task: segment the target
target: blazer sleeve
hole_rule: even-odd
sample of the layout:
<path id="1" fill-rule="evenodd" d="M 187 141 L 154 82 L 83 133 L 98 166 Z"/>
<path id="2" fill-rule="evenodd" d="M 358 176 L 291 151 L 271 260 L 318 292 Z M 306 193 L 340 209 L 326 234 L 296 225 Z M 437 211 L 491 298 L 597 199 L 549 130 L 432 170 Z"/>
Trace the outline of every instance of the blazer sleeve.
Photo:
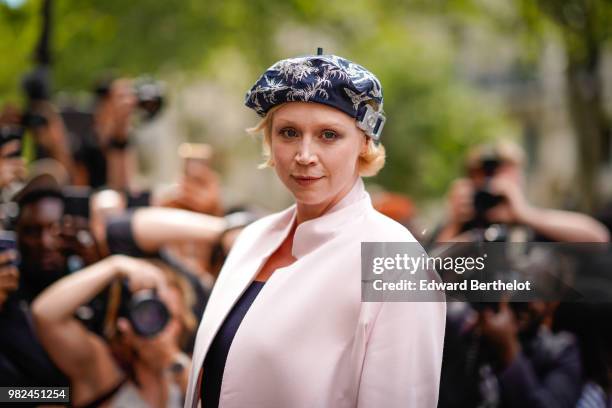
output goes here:
<path id="1" fill-rule="evenodd" d="M 358 408 L 390 407 L 414 407 L 433 408 L 437 407 L 445 326 L 446 304 L 442 302 L 383 302 L 372 329 L 366 349 L 357 403 Z"/>

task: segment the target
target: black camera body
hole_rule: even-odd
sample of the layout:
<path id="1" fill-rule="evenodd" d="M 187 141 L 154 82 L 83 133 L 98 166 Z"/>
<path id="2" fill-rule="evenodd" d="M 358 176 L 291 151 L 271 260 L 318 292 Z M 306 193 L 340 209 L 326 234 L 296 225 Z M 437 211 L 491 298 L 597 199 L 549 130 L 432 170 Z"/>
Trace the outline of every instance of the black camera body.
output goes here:
<path id="1" fill-rule="evenodd" d="M 21 126 L 15 125 L 0 125 L 0 147 L 14 140 L 21 141 L 23 137 L 25 129 Z M 2 157 L 4 158 L 21 157 L 21 145 L 19 148 L 7 155 Z"/>
<path id="2" fill-rule="evenodd" d="M 48 125 L 48 121 L 46 117 L 30 109 L 26 111 L 22 117 L 21 125 L 25 128 L 35 129 L 43 127 Z"/>
<path id="3" fill-rule="evenodd" d="M 489 185 L 497 170 L 501 164 L 501 160 L 497 156 L 487 157 L 481 157 L 481 165 L 485 178 L 483 186 L 479 189 L 475 191 L 473 198 L 473 202 L 475 214 L 475 221 L 479 224 L 487 224 L 485 215 L 487 211 L 503 202 L 504 201 L 504 197 L 491 193 Z"/>
<path id="4" fill-rule="evenodd" d="M 117 319 L 121 317 L 128 319 L 135 333 L 141 337 L 150 338 L 154 337 L 164 329 L 170 320 L 170 313 L 165 305 L 159 298 L 154 290 L 141 290 L 134 293 L 130 291 L 126 281 L 115 281 L 86 305 L 80 307 L 76 313 L 76 317 L 91 331 L 103 337 L 110 338 L 114 336 L 117 331 Z"/>
<path id="5" fill-rule="evenodd" d="M 504 201 L 504 198 L 500 196 L 492 194 L 487 188 L 477 190 L 474 194 L 473 200 L 475 212 L 478 214 L 484 214 L 490 209 L 495 207 Z"/>

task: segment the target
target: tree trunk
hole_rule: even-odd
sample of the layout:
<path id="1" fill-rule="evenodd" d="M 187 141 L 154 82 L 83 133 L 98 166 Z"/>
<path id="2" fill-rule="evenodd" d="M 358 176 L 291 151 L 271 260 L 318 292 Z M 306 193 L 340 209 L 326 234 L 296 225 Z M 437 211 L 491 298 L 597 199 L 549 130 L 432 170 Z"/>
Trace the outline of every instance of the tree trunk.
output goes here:
<path id="1" fill-rule="evenodd" d="M 578 202 L 580 210 L 589 212 L 593 210 L 598 201 L 596 183 L 598 172 L 602 159 L 601 147 L 603 143 L 604 129 L 601 122 L 601 92 L 599 82 L 592 73 L 584 72 L 583 67 L 570 62 L 567 70 L 568 96 L 571 116 L 577 138 L 578 156 L 578 166 L 576 178 L 577 186 L 576 191 L 580 194 Z"/>

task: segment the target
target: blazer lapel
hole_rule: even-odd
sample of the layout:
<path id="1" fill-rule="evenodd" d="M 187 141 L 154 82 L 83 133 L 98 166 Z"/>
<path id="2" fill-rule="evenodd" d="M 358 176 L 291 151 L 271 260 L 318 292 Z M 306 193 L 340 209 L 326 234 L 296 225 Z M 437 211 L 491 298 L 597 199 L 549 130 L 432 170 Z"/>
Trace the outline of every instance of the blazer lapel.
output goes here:
<path id="1" fill-rule="evenodd" d="M 192 363 L 192 367 L 189 388 L 198 387 L 187 394 L 195 397 L 191 405 L 195 407 L 199 399 L 200 391 L 199 387 L 202 366 L 210 345 L 231 309 L 253 280 L 265 262 L 280 245 L 287 235 L 295 219 L 295 207 L 291 207 L 274 218 L 271 223 L 263 228 L 252 233 L 247 230 L 243 231 L 248 235 L 239 238 L 245 241 L 246 250 L 235 258 L 228 266 L 233 272 L 231 276 L 225 276 L 213 290 L 197 334 Z M 266 240 L 252 241 L 256 237 L 267 236 Z"/>

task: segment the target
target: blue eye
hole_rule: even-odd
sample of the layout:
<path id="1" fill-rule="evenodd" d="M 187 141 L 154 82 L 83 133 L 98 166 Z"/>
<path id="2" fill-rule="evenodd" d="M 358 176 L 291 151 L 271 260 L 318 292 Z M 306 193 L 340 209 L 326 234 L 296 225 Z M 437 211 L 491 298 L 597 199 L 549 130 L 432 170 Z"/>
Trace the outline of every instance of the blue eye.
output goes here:
<path id="1" fill-rule="evenodd" d="M 336 132 L 329 130 L 327 130 L 322 133 L 322 138 L 327 141 L 331 141 L 336 139 L 338 138 L 338 134 Z"/>
<path id="2" fill-rule="evenodd" d="M 292 128 L 285 128 L 280 130 L 280 134 L 285 137 L 288 138 L 294 138 L 298 136 L 298 134 L 296 130 Z"/>

